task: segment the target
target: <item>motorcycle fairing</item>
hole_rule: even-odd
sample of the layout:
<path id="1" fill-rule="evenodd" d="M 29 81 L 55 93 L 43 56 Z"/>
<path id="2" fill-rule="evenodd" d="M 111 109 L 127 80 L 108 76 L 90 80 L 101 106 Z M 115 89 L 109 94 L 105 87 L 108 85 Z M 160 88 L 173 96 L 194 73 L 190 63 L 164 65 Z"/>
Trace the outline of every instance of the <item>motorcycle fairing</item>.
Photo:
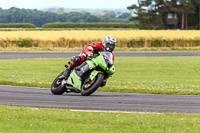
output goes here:
<path id="1" fill-rule="evenodd" d="M 79 89 L 77 90 L 81 90 L 82 82 L 81 81 L 81 77 L 80 77 L 75 73 L 75 69 L 70 75 L 67 81 L 67 84 L 71 84 L 73 87 Z"/>
<path id="2" fill-rule="evenodd" d="M 100 71 L 93 70 L 90 75 L 89 78 L 90 76 L 90 80 L 93 80 L 99 73 L 103 73 Z"/>

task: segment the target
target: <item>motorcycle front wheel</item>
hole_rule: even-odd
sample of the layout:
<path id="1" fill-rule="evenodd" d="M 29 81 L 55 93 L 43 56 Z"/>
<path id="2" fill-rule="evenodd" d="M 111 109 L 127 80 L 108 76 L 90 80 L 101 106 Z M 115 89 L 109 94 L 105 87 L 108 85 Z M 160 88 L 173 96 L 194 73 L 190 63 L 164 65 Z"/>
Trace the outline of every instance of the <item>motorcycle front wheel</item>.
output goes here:
<path id="1" fill-rule="evenodd" d="M 59 74 L 53 82 L 51 86 L 51 90 L 52 94 L 56 95 L 60 95 L 64 93 L 65 91 L 65 86 L 62 85 L 62 78 L 60 81 L 59 77 L 64 73 L 62 72 L 63 73 Z"/>

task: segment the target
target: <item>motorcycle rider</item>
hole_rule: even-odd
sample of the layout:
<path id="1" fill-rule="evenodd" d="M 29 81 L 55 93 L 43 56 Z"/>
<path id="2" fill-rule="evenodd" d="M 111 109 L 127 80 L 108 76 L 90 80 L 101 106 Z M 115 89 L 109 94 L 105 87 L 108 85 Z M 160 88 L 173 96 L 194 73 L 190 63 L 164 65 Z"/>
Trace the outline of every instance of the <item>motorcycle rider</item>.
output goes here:
<path id="1" fill-rule="evenodd" d="M 87 45 L 82 48 L 82 54 L 81 52 L 78 56 L 74 56 L 72 57 L 70 63 L 69 61 L 69 65 L 66 69 L 63 74 L 60 78 L 61 79 L 67 79 L 69 75 L 71 70 L 78 65 L 79 65 L 85 61 L 88 57 L 93 57 L 93 55 L 101 51 L 104 51 L 113 52 L 114 48 L 115 50 L 116 43 L 117 43 L 115 38 L 111 36 L 105 36 L 101 44 L 101 42 L 94 42 Z M 102 85 L 103 87 L 106 83 L 106 82 L 105 80 L 104 83 Z"/>

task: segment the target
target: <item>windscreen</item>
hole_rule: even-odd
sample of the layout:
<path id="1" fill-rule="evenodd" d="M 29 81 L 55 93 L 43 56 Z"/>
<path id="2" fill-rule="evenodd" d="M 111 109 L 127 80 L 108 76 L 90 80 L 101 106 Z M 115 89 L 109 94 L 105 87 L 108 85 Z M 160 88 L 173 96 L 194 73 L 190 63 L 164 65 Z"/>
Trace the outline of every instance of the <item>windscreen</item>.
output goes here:
<path id="1" fill-rule="evenodd" d="M 101 52 L 104 58 L 104 59 L 108 61 L 110 65 L 113 65 L 114 64 L 113 60 L 114 58 L 112 53 L 110 52 Z"/>

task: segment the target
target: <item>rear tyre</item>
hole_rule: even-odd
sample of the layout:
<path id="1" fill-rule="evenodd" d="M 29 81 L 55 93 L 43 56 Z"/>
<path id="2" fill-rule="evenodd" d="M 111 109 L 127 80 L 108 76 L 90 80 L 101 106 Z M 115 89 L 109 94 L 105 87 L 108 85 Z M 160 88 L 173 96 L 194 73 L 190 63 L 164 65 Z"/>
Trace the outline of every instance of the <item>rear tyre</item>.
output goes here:
<path id="1" fill-rule="evenodd" d="M 83 83 L 81 91 L 81 95 L 84 96 L 88 96 L 95 92 L 99 87 L 102 83 L 104 79 L 104 75 L 101 73 L 100 73 L 95 77 L 94 81 L 90 81 L 92 82 L 90 86 L 89 87 L 85 87 L 88 86 L 84 83 Z"/>
<path id="2" fill-rule="evenodd" d="M 59 74 L 53 82 L 51 86 L 51 90 L 52 94 L 56 95 L 60 95 L 64 93 L 65 91 L 65 87 L 66 86 L 62 85 L 62 80 L 64 79 L 59 79 L 60 76 L 62 76 L 63 72 L 60 74 Z"/>

